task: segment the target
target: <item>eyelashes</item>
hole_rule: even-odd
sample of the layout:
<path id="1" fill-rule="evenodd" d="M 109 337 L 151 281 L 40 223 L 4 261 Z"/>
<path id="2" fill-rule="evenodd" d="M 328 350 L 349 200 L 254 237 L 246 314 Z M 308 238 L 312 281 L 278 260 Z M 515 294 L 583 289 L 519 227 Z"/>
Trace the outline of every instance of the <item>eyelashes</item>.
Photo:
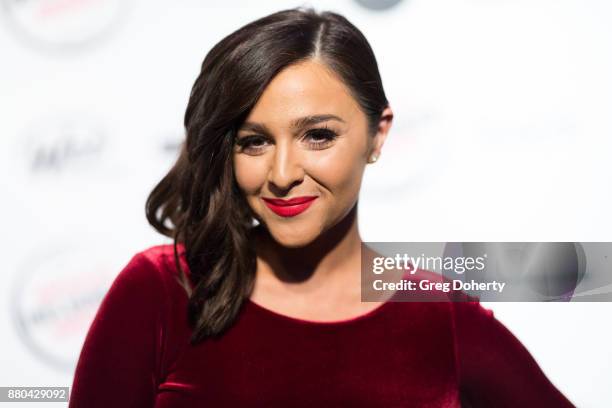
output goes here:
<path id="1" fill-rule="evenodd" d="M 305 134 L 305 138 L 309 139 L 308 143 L 310 147 L 315 148 L 319 148 L 325 145 L 330 142 L 334 141 L 338 137 L 337 133 L 327 128 L 320 128 L 316 129 L 312 129 Z"/>
<path id="2" fill-rule="evenodd" d="M 306 132 L 302 138 L 302 141 L 306 144 L 309 149 L 320 150 L 328 148 L 337 139 L 338 135 L 335 131 L 327 128 L 315 128 Z M 239 148 L 239 152 L 244 152 L 250 154 L 257 154 L 263 152 L 263 151 L 271 141 L 269 137 L 258 135 L 251 135 L 243 137 L 237 139 L 235 143 Z"/>

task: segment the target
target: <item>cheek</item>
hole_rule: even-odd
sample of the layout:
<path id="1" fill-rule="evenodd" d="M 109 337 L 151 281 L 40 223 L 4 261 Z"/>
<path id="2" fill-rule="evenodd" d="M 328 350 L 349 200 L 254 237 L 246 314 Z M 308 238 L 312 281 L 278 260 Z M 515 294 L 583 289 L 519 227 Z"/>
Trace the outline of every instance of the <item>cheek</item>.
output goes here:
<path id="1" fill-rule="evenodd" d="M 355 197 L 358 193 L 360 188 L 362 176 L 364 170 L 364 166 L 360 164 L 356 159 L 352 164 L 352 166 L 345 166 L 337 171 L 337 184 L 338 190 L 346 197 L 342 197 L 347 201 L 353 201 Z"/>
<path id="2" fill-rule="evenodd" d="M 245 194 L 253 194 L 259 191 L 264 183 L 265 179 L 265 167 L 263 161 L 259 161 L 250 157 L 238 156 L 234 158 L 234 172 L 237 184 Z"/>
<path id="3" fill-rule="evenodd" d="M 310 173 L 318 182 L 326 187 L 332 194 L 339 195 L 335 198 L 349 200 L 359 189 L 364 168 L 364 164 L 361 155 L 361 149 L 357 149 L 353 146 L 352 148 L 338 149 L 326 155 L 322 155 L 315 159 L 309 162 Z"/>

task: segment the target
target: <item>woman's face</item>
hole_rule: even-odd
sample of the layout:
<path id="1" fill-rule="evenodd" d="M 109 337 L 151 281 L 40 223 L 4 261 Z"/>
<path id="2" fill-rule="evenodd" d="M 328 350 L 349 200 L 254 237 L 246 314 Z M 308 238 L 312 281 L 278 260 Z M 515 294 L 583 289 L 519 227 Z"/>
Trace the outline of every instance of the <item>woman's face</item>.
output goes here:
<path id="1" fill-rule="evenodd" d="M 267 87 L 238 132 L 234 152 L 234 168 L 236 180 L 258 220 L 265 225 L 271 235 L 279 244 L 289 247 L 305 246 L 343 219 L 356 204 L 364 170 L 370 155 L 379 155 L 388 127 L 383 126 L 376 136 L 368 135 L 366 117 L 346 86 L 325 66 L 314 59 L 287 67 L 278 74 Z M 305 204 L 285 206 L 289 203 L 270 203 L 267 199 L 289 200 L 298 197 L 312 199 Z"/>

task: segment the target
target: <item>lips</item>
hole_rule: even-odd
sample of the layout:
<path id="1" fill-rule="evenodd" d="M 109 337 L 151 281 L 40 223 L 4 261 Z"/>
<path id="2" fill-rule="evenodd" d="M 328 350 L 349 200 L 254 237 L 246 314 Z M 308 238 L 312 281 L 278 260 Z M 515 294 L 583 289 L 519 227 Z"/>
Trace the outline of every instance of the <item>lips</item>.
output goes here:
<path id="1" fill-rule="evenodd" d="M 274 212 L 278 215 L 285 217 L 291 217 L 300 214 L 310 207 L 316 198 L 319 198 L 316 196 L 303 196 L 286 200 L 284 199 L 280 199 L 262 198 L 265 204 Z"/>

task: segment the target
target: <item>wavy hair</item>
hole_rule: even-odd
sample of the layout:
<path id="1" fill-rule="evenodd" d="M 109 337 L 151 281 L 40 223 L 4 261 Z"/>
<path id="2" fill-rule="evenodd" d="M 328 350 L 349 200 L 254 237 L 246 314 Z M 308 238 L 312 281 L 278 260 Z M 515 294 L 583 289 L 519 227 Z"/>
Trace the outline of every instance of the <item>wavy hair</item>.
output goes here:
<path id="1" fill-rule="evenodd" d="M 186 287 L 189 297 L 187 314 L 192 328 L 191 344 L 195 344 L 206 338 L 220 336 L 232 325 L 253 288 L 256 268 L 256 254 L 252 242 L 254 216 L 236 182 L 233 172 L 233 154 L 236 132 L 274 76 L 290 65 L 314 58 L 325 63 L 346 85 L 367 117 L 370 134 L 375 134 L 382 112 L 388 105 L 374 53 L 364 35 L 344 17 L 332 12 L 316 12 L 310 8 L 297 8 L 277 12 L 249 23 L 221 40 L 207 54 L 191 91 L 184 118 L 186 136 L 175 164 L 150 193 L 145 204 L 146 219 L 158 232 L 174 240 L 174 260 L 184 282 L 192 281 Z M 183 245 L 190 273 L 188 278 L 179 263 L 178 244 Z"/>

